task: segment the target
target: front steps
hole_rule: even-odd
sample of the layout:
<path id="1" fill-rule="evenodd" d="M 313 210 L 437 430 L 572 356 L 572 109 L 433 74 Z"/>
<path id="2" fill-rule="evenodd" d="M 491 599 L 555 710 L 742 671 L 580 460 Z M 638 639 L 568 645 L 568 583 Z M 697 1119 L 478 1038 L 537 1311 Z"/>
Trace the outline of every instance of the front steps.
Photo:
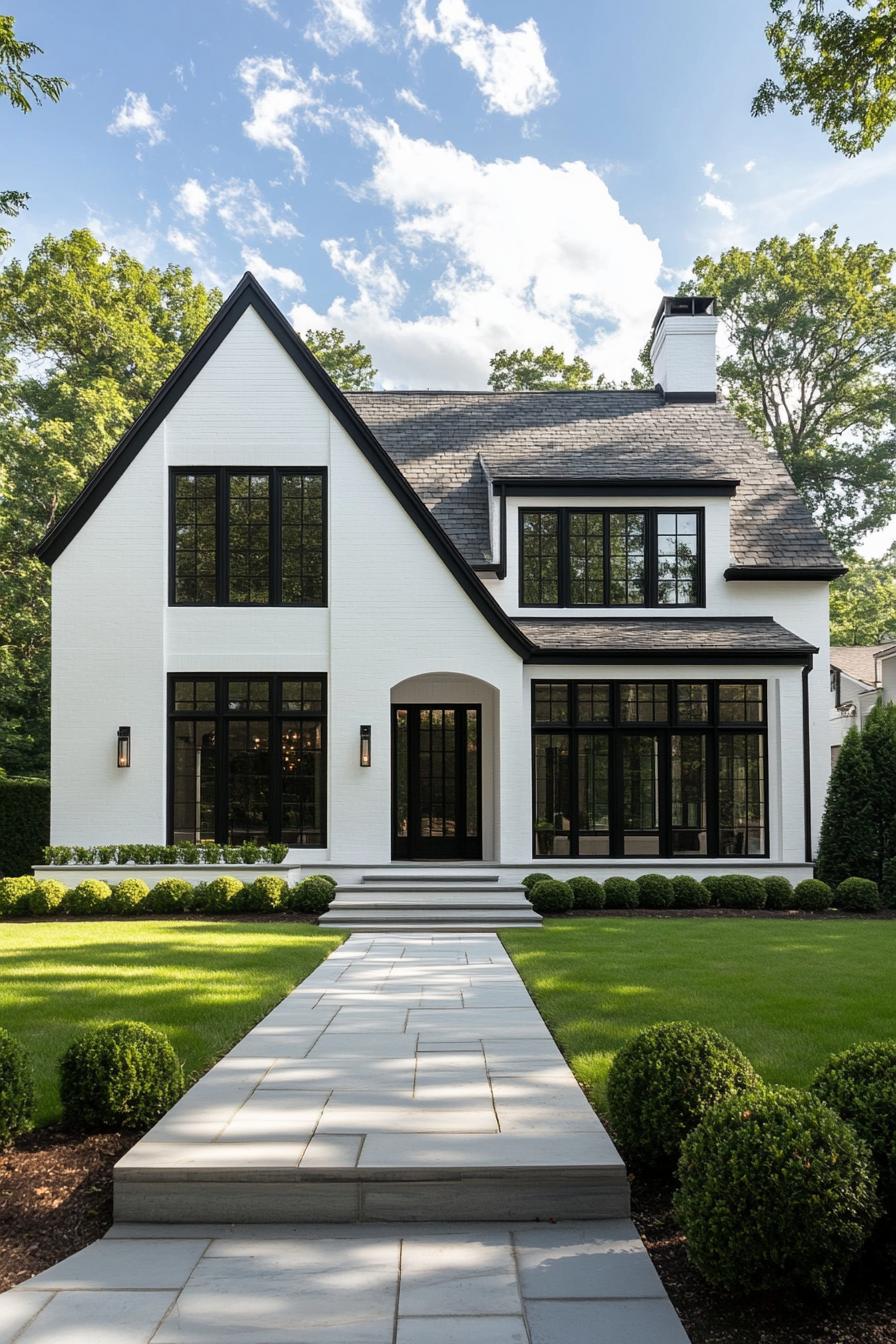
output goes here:
<path id="1" fill-rule="evenodd" d="M 420 875 L 402 872 L 395 875 L 365 874 L 359 884 L 339 885 L 329 910 L 319 918 L 319 925 L 347 929 L 356 932 L 485 932 L 507 927 L 538 927 L 542 919 L 532 908 L 521 885 L 500 885 L 497 876 L 449 873 Z"/>

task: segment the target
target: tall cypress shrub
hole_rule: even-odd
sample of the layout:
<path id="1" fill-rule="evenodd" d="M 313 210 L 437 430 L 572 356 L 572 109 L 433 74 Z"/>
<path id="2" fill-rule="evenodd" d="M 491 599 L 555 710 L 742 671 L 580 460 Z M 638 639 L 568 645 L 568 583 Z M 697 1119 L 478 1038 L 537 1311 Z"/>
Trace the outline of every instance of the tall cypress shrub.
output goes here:
<path id="1" fill-rule="evenodd" d="M 872 783 L 870 802 L 874 839 L 875 870 L 870 874 L 881 886 L 888 887 L 888 866 L 892 870 L 892 862 L 896 857 L 896 703 L 876 705 L 867 718 L 861 734 L 862 745 L 867 761 Z M 893 893 L 888 890 L 887 895 L 892 902 Z"/>
<path id="2" fill-rule="evenodd" d="M 833 886 L 852 876 L 877 879 L 877 866 L 875 860 L 875 828 L 872 807 L 873 781 L 868 757 L 860 731 L 853 726 L 845 737 L 830 777 L 821 829 L 816 869 L 819 878 Z"/>

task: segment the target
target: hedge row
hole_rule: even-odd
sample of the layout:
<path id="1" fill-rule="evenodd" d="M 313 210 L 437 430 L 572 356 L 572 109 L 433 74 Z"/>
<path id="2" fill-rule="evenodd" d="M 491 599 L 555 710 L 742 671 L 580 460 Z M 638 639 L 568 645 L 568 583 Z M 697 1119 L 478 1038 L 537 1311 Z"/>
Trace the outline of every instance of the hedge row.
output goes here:
<path id="1" fill-rule="evenodd" d="M 12 778 L 0 777 L 0 875 L 18 875 L 29 872 L 39 862 L 50 833 L 50 792 L 48 780 L 37 778 Z"/>
<path id="2" fill-rule="evenodd" d="M 175 845 L 129 844 L 86 846 L 46 845 L 42 851 L 42 863 L 56 866 L 77 865 L 122 865 L 133 863 L 138 866 L 161 864 L 233 864 L 283 863 L 289 848 L 286 844 L 276 843 L 262 846 L 251 841 L 235 846 L 204 842 L 200 844 L 192 843 L 180 843 Z M 27 866 L 34 867 L 36 859 Z"/>
<path id="3" fill-rule="evenodd" d="M 607 1080 L 610 1118 L 624 1155 L 640 1170 L 676 1175 L 675 1209 L 687 1238 L 689 1256 L 711 1284 L 734 1292 L 807 1289 L 826 1296 L 840 1289 L 883 1212 L 896 1214 L 896 1040 L 862 1044 L 832 1058 L 816 1076 L 807 1092 L 765 1086 L 737 1047 L 715 1032 L 688 1022 L 660 1023 L 635 1035 L 616 1055 Z"/>
<path id="4" fill-rule="evenodd" d="M 526 875 L 522 883 L 534 908 L 541 914 L 563 913 L 572 909 L 695 909 L 713 906 L 732 909 L 822 911 L 832 907 L 856 913 L 873 913 L 883 909 L 883 899 L 876 883 L 865 878 L 848 878 L 832 890 L 827 884 L 816 879 L 805 879 L 793 887 L 787 879 L 779 876 L 760 878 L 736 874 L 708 876 L 700 880 L 684 875 L 670 878 L 658 873 L 645 874 L 635 879 L 613 876 L 602 883 L 585 875 L 561 881 L 537 872 Z"/>
<path id="5" fill-rule="evenodd" d="M 139 878 L 126 878 L 113 886 L 99 879 L 86 879 L 71 889 L 55 879 L 38 880 L 33 877 L 0 878 L 0 917 L 63 915 L 127 916 L 135 913 L 161 915 L 184 913 L 266 913 L 281 909 L 319 915 L 329 906 L 336 883 L 327 875 L 311 875 L 291 887 L 282 878 L 271 875 L 260 876 L 246 885 L 235 877 L 223 875 L 213 880 L 194 885 L 184 879 L 173 877 L 163 879 L 151 888 Z"/>

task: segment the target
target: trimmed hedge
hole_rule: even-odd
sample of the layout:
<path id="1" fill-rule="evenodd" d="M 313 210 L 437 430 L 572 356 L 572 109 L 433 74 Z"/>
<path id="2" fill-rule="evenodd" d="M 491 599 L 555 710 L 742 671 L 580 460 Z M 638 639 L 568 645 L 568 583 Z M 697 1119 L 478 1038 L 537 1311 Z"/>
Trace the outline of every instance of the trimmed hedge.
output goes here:
<path id="1" fill-rule="evenodd" d="M 838 909 L 860 913 L 874 913 L 883 909 L 883 898 L 877 883 L 871 879 L 859 877 L 851 877 L 839 883 L 834 893 L 834 904 Z"/>
<path id="2" fill-rule="evenodd" d="M 533 872 L 528 874 L 522 879 L 521 884 L 529 894 L 534 886 L 538 883 L 547 880 L 551 880 L 549 874 L 538 872 Z"/>
<path id="3" fill-rule="evenodd" d="M 611 877 L 604 882 L 605 909 L 617 909 L 636 908 L 639 903 L 639 891 L 637 883 L 631 879 L 620 877 Z"/>
<path id="4" fill-rule="evenodd" d="M 327 910 L 333 898 L 334 886 L 327 877 L 310 875 L 283 893 L 284 903 L 288 909 L 319 916 Z"/>
<path id="5" fill-rule="evenodd" d="M 89 1132 L 147 1129 L 165 1114 L 181 1095 L 184 1083 L 182 1067 L 166 1035 L 145 1024 L 131 1021 L 121 1021 L 91 1029 L 75 1040 L 60 1060 L 60 1090 L 65 1124 L 72 1128 Z"/>
<path id="6" fill-rule="evenodd" d="M 741 1294 L 769 1290 L 809 1289 L 825 1297 L 837 1291 L 869 1237 L 880 1213 L 869 1151 L 850 1126 L 816 1097 L 799 1090 L 780 1088 L 729 1097 L 711 1108 L 682 1146 L 674 1208 L 688 1240 L 688 1255 L 710 1284 Z"/>
<path id="7" fill-rule="evenodd" d="M 831 907 L 833 900 L 833 892 L 828 884 L 818 879 L 805 879 L 796 885 L 793 892 L 794 908 L 804 911 L 823 911 Z"/>
<path id="8" fill-rule="evenodd" d="M 710 874 L 701 879 L 702 883 L 709 895 L 709 904 L 718 905 L 718 901 L 717 892 L 720 879 L 720 875 Z"/>
<path id="9" fill-rule="evenodd" d="M 788 879 L 781 876 L 768 876 L 761 879 L 766 895 L 766 908 L 770 910 L 791 910 L 795 908 L 792 885 Z"/>
<path id="10" fill-rule="evenodd" d="M 4 1029 L 0 1026 L 0 1149 L 8 1145 L 30 1127 L 33 1112 L 34 1090 L 33 1073 L 29 1057 L 23 1047 Z"/>
<path id="11" fill-rule="evenodd" d="M 810 1091 L 833 1109 L 852 1126 L 869 1147 L 879 1175 L 881 1194 L 891 1212 L 896 1212 L 896 1040 L 862 1043 L 832 1057 L 810 1083 Z"/>
<path id="12" fill-rule="evenodd" d="M 664 875 L 659 873 L 649 873 L 636 878 L 640 907 L 654 909 L 670 908 L 674 905 L 675 891 L 672 881 Z"/>
<path id="13" fill-rule="evenodd" d="M 27 874 L 41 859 L 50 834 L 50 785 L 47 779 L 20 777 L 0 777 L 0 874 L 12 876 Z"/>
<path id="14" fill-rule="evenodd" d="M 570 879 L 567 884 L 573 892 L 574 908 L 581 909 L 603 909 L 605 898 L 603 888 L 599 881 L 587 876 L 578 876 Z"/>
<path id="15" fill-rule="evenodd" d="M 232 901 L 232 907 L 235 911 L 251 913 L 268 913 L 280 908 L 283 894 L 287 885 L 284 879 L 273 876 L 260 876 L 235 894 Z"/>
<path id="16" fill-rule="evenodd" d="M 29 867 L 41 862 L 50 865 L 102 865 L 109 864 L 147 866 L 159 864 L 253 864 L 261 863 L 278 864 L 285 860 L 289 846 L 278 843 L 261 846 L 249 841 L 239 846 L 220 846 L 211 842 L 200 844 L 185 842 L 176 845 L 128 844 L 89 846 L 58 846 L 46 845 L 30 860 Z"/>
<path id="17" fill-rule="evenodd" d="M 682 909 L 694 909 L 707 907 L 711 901 L 710 893 L 702 882 L 688 875 L 680 875 L 671 879 L 673 890 L 673 903 L 675 908 Z"/>
<path id="18" fill-rule="evenodd" d="M 623 1046 L 613 1060 L 606 1085 L 611 1122 L 624 1155 L 640 1168 L 671 1172 L 678 1160 L 683 1140 L 695 1128 L 709 1108 L 721 1099 L 757 1087 L 760 1081 L 748 1059 L 734 1044 L 715 1031 L 686 1021 L 660 1023 L 641 1031 Z"/>
<path id="19" fill-rule="evenodd" d="M 533 908 L 536 912 L 542 915 L 567 912 L 574 907 L 574 895 L 573 890 L 567 882 L 548 878 L 534 885 L 529 891 L 528 895 Z"/>
<path id="20" fill-rule="evenodd" d="M 734 909 L 762 909 L 766 903 L 766 892 L 761 880 L 747 875 L 731 874 L 717 877 L 714 881 L 714 897 L 719 907 Z"/>

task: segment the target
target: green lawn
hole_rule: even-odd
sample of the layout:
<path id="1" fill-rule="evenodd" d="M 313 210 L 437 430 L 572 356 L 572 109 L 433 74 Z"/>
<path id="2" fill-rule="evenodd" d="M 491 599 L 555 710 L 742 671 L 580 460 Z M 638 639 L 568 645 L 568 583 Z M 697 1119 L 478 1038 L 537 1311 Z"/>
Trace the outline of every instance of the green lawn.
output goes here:
<path id="1" fill-rule="evenodd" d="M 716 1029 L 738 1043 L 767 1082 L 804 1086 L 828 1055 L 860 1040 L 896 1036 L 896 922 L 603 918 L 546 921 L 542 930 L 505 930 L 501 937 L 570 1065 L 598 1109 L 604 1108 L 606 1074 L 615 1052 L 641 1027 L 663 1020 L 688 1019 Z"/>
<path id="2" fill-rule="evenodd" d="M 165 1031 L 182 1061 L 189 1081 L 202 1073 L 343 941 L 343 935 L 304 924 L 157 920 L 10 924 L 0 925 L 0 1024 L 17 1037 L 32 1055 L 37 1081 L 37 1125 L 59 1118 L 55 1064 L 73 1037 L 85 1027 L 123 1018 L 139 1019 Z"/>

